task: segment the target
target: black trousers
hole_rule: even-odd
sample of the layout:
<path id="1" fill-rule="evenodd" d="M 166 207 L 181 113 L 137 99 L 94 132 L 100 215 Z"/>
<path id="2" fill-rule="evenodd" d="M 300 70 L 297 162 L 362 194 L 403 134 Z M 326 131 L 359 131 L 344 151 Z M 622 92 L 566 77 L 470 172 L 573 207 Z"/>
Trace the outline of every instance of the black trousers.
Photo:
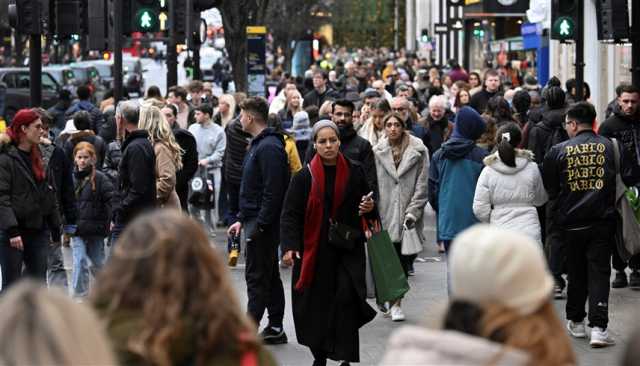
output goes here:
<path id="1" fill-rule="evenodd" d="M 625 270 L 628 264 L 629 268 L 635 271 L 640 270 L 640 255 L 635 255 L 631 257 L 628 263 L 622 260 L 622 259 L 615 248 L 612 250 L 612 265 L 615 270 L 619 272 Z"/>
<path id="2" fill-rule="evenodd" d="M 9 287 L 20 279 L 24 275 L 28 276 L 44 283 L 46 282 L 47 260 L 48 256 L 49 236 L 47 230 L 34 231 L 30 230 L 21 233 L 22 240 L 24 249 L 21 251 L 10 246 L 10 239 L 6 232 L 0 232 L 0 267 L 2 275 L 2 292 L 6 291 Z"/>
<path id="3" fill-rule="evenodd" d="M 609 283 L 611 272 L 611 267 L 609 261 L 612 249 L 612 238 L 615 231 L 615 223 L 601 223 L 589 227 L 577 230 L 565 230 L 565 237 L 567 245 L 568 285 L 566 311 L 567 319 L 577 322 L 581 322 L 586 317 L 585 304 L 588 298 L 589 304 L 589 327 L 595 326 L 606 329 L 608 322 L 608 303 L 610 287 Z"/>
<path id="4" fill-rule="evenodd" d="M 565 282 L 561 275 L 567 272 L 567 252 L 563 229 L 557 225 L 553 223 L 552 203 L 547 203 L 543 208 L 539 208 L 539 212 L 543 212 L 545 223 L 543 231 L 543 243 L 545 243 L 545 250 L 547 257 L 549 268 L 558 286 L 565 288 Z"/>
<path id="5" fill-rule="evenodd" d="M 285 302 L 283 285 L 280 276 L 278 261 L 278 234 L 274 231 L 279 229 L 279 224 L 254 237 L 255 219 L 245 223 L 245 233 L 247 237 L 245 250 L 246 256 L 245 278 L 247 283 L 248 301 L 248 312 L 258 326 L 266 310 L 268 310 L 269 326 L 276 327 L 282 327 L 284 314 Z"/>
<path id="6" fill-rule="evenodd" d="M 395 249 L 402 266 L 405 275 L 408 279 L 408 272 L 411 267 L 412 264 L 417 257 L 417 254 L 411 255 L 403 255 L 401 252 L 401 247 L 402 243 L 400 242 L 397 242 L 393 243 Z"/>

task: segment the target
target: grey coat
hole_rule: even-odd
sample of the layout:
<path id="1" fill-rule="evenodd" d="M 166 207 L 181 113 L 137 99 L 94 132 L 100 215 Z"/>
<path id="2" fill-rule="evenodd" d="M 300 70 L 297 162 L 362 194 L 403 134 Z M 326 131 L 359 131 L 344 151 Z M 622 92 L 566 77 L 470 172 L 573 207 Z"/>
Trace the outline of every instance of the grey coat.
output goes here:
<path id="1" fill-rule="evenodd" d="M 403 234 L 403 224 L 408 217 L 416 221 L 416 229 L 418 233 L 422 233 L 422 214 L 427 201 L 427 182 L 429 167 L 429 158 L 428 151 L 421 140 L 410 135 L 410 142 L 405 151 L 400 164 L 396 170 L 393 160 L 391 147 L 387 138 L 383 138 L 373 149 L 375 158 L 379 195 L 378 209 L 381 217 L 383 228 L 387 230 L 393 242 L 401 242 Z"/>

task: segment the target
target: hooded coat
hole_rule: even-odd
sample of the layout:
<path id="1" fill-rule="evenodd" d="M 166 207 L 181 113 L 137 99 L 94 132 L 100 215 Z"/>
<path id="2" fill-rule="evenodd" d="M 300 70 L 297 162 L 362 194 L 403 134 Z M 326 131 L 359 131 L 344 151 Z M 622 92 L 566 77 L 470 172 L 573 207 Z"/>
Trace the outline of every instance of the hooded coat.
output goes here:
<path id="1" fill-rule="evenodd" d="M 455 331 L 439 330 L 430 330 L 422 327 L 410 325 L 400 328 L 391 335 L 387 348 L 380 365 L 437 365 L 458 366 L 481 365 L 510 366 L 524 366 L 529 364 L 529 356 L 522 351 L 515 349 L 481 338 Z"/>
<path id="2" fill-rule="evenodd" d="M 484 159 L 485 168 L 480 175 L 477 184 L 473 204 L 473 211 L 478 220 L 500 226 L 504 228 L 522 232 L 537 241 L 541 243 L 541 229 L 537 211 L 535 207 L 543 205 L 547 201 L 548 197 L 543 184 L 540 172 L 534 161 L 532 152 L 525 150 L 516 150 L 516 167 L 507 166 L 501 160 L 497 151 Z"/>
<path id="3" fill-rule="evenodd" d="M 563 127 L 566 111 L 563 107 L 559 109 L 547 109 L 542 112 L 542 120 L 533 126 L 531 128 L 528 135 L 528 145 L 527 149 L 533 152 L 535 161 L 539 164 L 543 161 L 545 155 L 553 145 L 568 140 L 569 137 Z"/>
<path id="4" fill-rule="evenodd" d="M 373 149 L 375 157 L 378 187 L 379 192 L 383 192 L 377 203 L 382 225 L 388 232 L 392 242 L 402 242 L 403 232 L 403 222 L 410 217 L 416 224 L 417 233 L 422 233 L 422 214 L 427 201 L 427 179 L 429 167 L 429 158 L 427 149 L 420 139 L 409 135 L 409 143 L 397 168 L 394 163 L 391 146 L 387 138 L 382 139 Z"/>
<path id="5" fill-rule="evenodd" d="M 437 222 L 438 240 L 452 241 L 458 233 L 478 222 L 472 208 L 476 184 L 483 167 L 482 161 L 487 154 L 486 150 L 476 146 L 475 142 L 482 134 L 487 126 L 481 116 L 470 107 L 463 107 L 458 113 L 452 136 L 433 156 L 429 169 L 428 192 L 429 202 L 437 214 Z"/>

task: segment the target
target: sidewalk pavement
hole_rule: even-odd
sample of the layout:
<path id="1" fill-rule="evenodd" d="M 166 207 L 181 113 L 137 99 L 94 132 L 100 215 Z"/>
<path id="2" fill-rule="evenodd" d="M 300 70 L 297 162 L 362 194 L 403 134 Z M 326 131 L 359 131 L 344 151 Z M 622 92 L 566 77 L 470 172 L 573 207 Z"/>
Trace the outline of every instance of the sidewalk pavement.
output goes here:
<path id="1" fill-rule="evenodd" d="M 360 351 L 361 365 L 375 365 L 381 360 L 390 334 L 404 324 L 424 324 L 432 327 L 437 324 L 448 300 L 446 280 L 446 265 L 443 257 L 438 254 L 435 245 L 435 232 L 433 215 L 427 215 L 425 233 L 427 239 L 424 252 L 419 256 L 426 261 L 415 261 L 415 276 L 409 278 L 411 289 L 403 301 L 403 310 L 406 316 L 406 322 L 393 322 L 379 314 L 375 319 L 360 330 Z M 587 340 L 571 340 L 580 365 L 591 366 L 613 366 L 619 364 L 619 360 L 628 342 L 627 338 L 633 330 L 640 325 L 640 292 L 627 289 L 612 289 L 610 297 L 610 319 L 609 330 L 618 342 L 616 346 L 598 349 L 591 349 Z M 290 342 L 284 345 L 268 346 L 280 365 L 287 366 L 312 365 L 313 358 L 306 347 L 297 344 L 290 305 L 291 291 L 290 270 L 282 267 L 281 274 L 285 289 L 286 304 L 284 326 Z M 244 266 L 240 263 L 239 266 L 231 269 L 231 275 L 241 303 L 246 304 L 246 287 L 244 279 Z M 559 316 L 564 325 L 564 308 L 566 301 L 557 299 L 554 303 Z M 224 232 L 219 232 L 216 240 L 218 248 L 223 251 L 226 245 L 222 243 L 224 236 Z M 266 325 L 266 315 L 261 328 Z M 375 302 L 371 300 L 371 304 L 375 309 Z M 329 365 L 338 365 L 329 361 Z"/>

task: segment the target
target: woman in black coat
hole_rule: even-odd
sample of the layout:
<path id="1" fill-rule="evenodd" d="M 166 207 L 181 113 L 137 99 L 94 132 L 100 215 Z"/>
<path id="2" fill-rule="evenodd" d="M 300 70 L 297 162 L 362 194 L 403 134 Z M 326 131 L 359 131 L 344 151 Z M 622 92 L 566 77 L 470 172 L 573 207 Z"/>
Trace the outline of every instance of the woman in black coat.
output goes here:
<path id="1" fill-rule="evenodd" d="M 15 116 L 6 134 L 0 135 L 0 268 L 2 272 L 2 291 L 6 290 L 24 274 L 34 277 L 38 280 L 44 282 L 46 277 L 48 244 L 49 240 L 47 225 L 53 215 L 57 215 L 57 210 L 55 193 L 47 178 L 41 153 L 38 147 L 44 124 L 34 111 L 22 108 Z"/>
<path id="2" fill-rule="evenodd" d="M 313 365 L 326 365 L 327 358 L 349 362 L 359 362 L 359 328 L 373 319 L 376 313 L 366 302 L 365 267 L 365 237 L 362 230 L 361 215 L 374 215 L 374 202 L 363 171 L 359 164 L 347 160 L 339 151 L 338 127 L 330 121 L 320 121 L 313 127 L 313 140 L 317 153 L 312 162 L 292 178 L 285 200 L 281 221 L 281 240 L 285 254 L 282 260 L 287 264 L 293 264 L 292 279 L 292 303 L 294 320 L 298 342 L 310 348 L 315 360 Z M 330 220 L 339 224 L 342 230 L 350 231 L 349 240 L 342 240 L 347 235 L 338 235 L 329 240 Z"/>

